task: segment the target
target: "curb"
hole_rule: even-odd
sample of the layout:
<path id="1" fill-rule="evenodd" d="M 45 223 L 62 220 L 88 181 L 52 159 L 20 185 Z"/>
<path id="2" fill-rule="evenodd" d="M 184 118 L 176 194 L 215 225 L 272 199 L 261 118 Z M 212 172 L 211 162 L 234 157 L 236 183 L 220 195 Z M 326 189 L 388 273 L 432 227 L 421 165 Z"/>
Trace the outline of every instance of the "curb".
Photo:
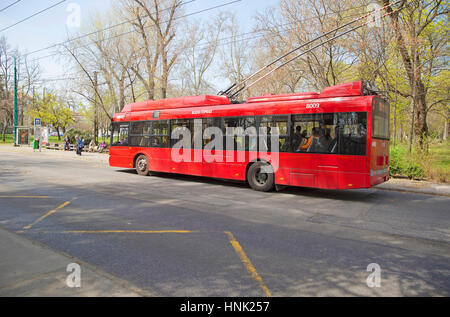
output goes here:
<path id="1" fill-rule="evenodd" d="M 416 188 L 404 187 L 400 187 L 385 185 L 380 185 L 382 186 L 377 186 L 373 187 L 374 189 L 391 191 L 404 192 L 420 194 L 429 195 L 448 197 L 450 197 L 450 190 L 446 191 L 441 191 L 435 188 Z"/>

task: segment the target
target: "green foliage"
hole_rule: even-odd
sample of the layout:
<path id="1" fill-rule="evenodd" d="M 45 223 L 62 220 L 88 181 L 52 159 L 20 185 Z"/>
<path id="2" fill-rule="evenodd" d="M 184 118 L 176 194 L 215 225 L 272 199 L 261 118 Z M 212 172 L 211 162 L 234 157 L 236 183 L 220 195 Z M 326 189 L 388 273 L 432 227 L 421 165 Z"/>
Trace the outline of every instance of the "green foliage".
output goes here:
<path id="1" fill-rule="evenodd" d="M 411 160 L 408 160 L 406 166 L 405 172 L 407 177 L 411 179 L 423 179 L 425 174 L 425 172 L 424 168 L 417 163 Z"/>
<path id="2" fill-rule="evenodd" d="M 3 140 L 0 134 L 0 143 L 6 143 L 6 144 L 11 143 L 12 145 L 13 141 L 13 135 L 11 134 L 6 134 L 5 137 L 5 142 L 3 142 Z"/>
<path id="3" fill-rule="evenodd" d="M 40 117 L 44 125 L 51 125 L 58 130 L 65 130 L 68 126 L 74 122 L 73 114 L 69 107 L 62 103 L 58 101 L 55 95 L 50 94 L 46 94 L 45 98 L 38 100 L 35 108 L 30 111 L 29 115 L 32 117 Z"/>
<path id="4" fill-rule="evenodd" d="M 93 138 L 91 134 L 87 131 L 78 130 L 74 129 L 70 129 L 70 130 L 66 132 L 66 136 L 70 137 L 69 138 L 69 142 L 72 144 L 75 144 L 75 136 L 77 135 L 83 139 L 85 145 L 89 144 Z"/>
<path id="5" fill-rule="evenodd" d="M 389 164 L 390 172 L 391 176 L 402 175 L 404 174 L 405 166 L 405 162 L 404 158 L 406 153 L 404 153 L 403 149 L 400 147 L 392 147 L 391 145 L 390 151 Z"/>
<path id="6" fill-rule="evenodd" d="M 418 157 L 408 155 L 405 147 L 399 146 L 391 147 L 390 152 L 390 159 L 389 163 L 391 176 L 405 176 L 411 179 L 423 179 L 425 175 L 425 170 L 420 161 Z"/>
<path id="7" fill-rule="evenodd" d="M 12 144 L 13 142 L 13 134 L 6 134 L 5 143 L 0 136 L 0 143 L 5 144 Z M 58 143 L 58 137 L 56 136 L 49 136 L 49 143 Z M 30 142 L 33 140 L 32 138 Z"/>

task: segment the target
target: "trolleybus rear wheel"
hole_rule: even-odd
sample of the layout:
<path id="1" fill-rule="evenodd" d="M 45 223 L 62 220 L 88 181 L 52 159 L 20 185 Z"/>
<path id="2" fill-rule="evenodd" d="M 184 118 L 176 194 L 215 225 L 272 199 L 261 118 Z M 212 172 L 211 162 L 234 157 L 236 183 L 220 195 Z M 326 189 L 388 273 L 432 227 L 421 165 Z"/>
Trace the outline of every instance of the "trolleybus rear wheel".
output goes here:
<path id="1" fill-rule="evenodd" d="M 258 161 L 250 166 L 248 170 L 247 178 L 250 186 L 255 190 L 260 191 L 266 191 L 264 192 L 271 191 L 274 187 L 274 174 L 272 166 L 269 164 L 264 162 Z"/>

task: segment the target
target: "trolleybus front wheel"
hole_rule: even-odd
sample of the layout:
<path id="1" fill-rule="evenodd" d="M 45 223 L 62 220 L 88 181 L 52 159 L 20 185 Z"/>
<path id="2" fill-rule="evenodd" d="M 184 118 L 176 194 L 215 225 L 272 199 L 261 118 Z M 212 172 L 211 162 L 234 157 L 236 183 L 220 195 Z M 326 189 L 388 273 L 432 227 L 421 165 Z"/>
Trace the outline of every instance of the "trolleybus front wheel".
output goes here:
<path id="1" fill-rule="evenodd" d="M 137 173 L 140 175 L 144 176 L 148 176 L 149 174 L 148 158 L 144 155 L 142 153 L 136 160 L 136 165 L 135 163 Z"/>

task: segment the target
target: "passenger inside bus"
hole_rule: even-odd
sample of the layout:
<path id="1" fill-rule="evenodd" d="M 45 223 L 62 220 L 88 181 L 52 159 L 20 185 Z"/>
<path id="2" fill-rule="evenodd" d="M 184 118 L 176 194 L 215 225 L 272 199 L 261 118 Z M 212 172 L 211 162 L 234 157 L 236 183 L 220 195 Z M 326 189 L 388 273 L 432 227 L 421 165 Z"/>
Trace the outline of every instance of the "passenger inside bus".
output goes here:
<path id="1" fill-rule="evenodd" d="M 335 126 L 335 136 L 333 140 L 330 143 L 328 147 L 328 152 L 331 153 L 337 153 L 338 142 L 339 134 L 339 126 Z"/>
<path id="2" fill-rule="evenodd" d="M 293 136 L 293 147 L 294 149 L 298 149 L 302 142 L 303 136 L 302 138 L 301 127 L 299 124 L 297 127 L 296 125 L 296 130 Z"/>
<path id="3" fill-rule="evenodd" d="M 306 130 L 304 131 L 306 140 L 306 142 L 298 148 L 302 151 L 307 151 L 309 148 L 311 144 L 313 139 L 313 134 L 314 136 L 316 130 L 315 126 L 312 130 L 312 136 L 311 136 L 308 138 L 306 138 Z"/>
<path id="4" fill-rule="evenodd" d="M 161 146 L 165 148 L 168 147 L 169 143 L 168 142 L 168 137 L 162 137 L 162 141 Z"/>
<path id="5" fill-rule="evenodd" d="M 319 141 L 320 135 L 320 130 L 322 129 L 314 127 L 312 130 L 312 137 L 309 139 L 311 139 L 310 144 L 307 149 L 307 152 L 319 152 L 320 150 L 320 145 Z"/>
<path id="6" fill-rule="evenodd" d="M 263 143 L 260 150 L 266 152 L 271 152 L 271 127 L 267 127 L 265 130 L 267 131 L 263 137 Z"/>
<path id="7" fill-rule="evenodd" d="M 320 134 L 318 141 L 318 145 L 316 148 L 316 152 L 326 153 L 328 150 L 329 145 L 331 141 L 331 139 L 330 130 L 325 128 L 326 129 L 322 128 L 321 127 L 319 135 Z"/>
<path id="8" fill-rule="evenodd" d="M 295 152 L 300 152 L 302 151 L 302 147 L 306 145 L 308 141 L 307 132 L 307 130 L 303 130 L 303 132 L 301 134 L 301 139 L 300 144 L 296 147 L 294 147 Z"/>

